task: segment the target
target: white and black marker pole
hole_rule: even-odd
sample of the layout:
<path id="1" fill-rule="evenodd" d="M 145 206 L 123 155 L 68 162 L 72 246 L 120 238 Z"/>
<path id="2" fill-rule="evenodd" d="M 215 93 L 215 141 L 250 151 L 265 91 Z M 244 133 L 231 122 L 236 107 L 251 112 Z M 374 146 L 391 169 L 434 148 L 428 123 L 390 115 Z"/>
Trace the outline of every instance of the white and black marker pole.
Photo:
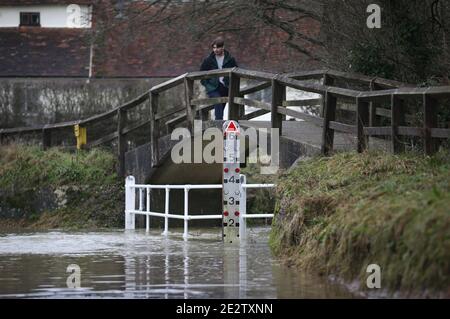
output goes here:
<path id="1" fill-rule="evenodd" d="M 223 238 L 224 242 L 230 244 L 235 243 L 239 243 L 239 220 L 240 212 L 239 208 L 240 202 L 240 162 L 239 158 L 240 152 L 239 136 L 240 132 L 240 125 L 235 121 L 226 121 L 223 126 L 224 147 L 223 152 L 224 155 L 223 168 Z"/>

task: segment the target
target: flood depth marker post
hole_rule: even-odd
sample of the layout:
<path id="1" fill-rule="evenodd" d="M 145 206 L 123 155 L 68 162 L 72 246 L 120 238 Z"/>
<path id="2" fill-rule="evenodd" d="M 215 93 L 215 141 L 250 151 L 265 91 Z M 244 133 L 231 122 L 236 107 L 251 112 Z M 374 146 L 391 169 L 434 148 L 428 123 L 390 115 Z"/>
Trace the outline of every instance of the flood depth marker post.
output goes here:
<path id="1" fill-rule="evenodd" d="M 222 174 L 223 188 L 223 239 L 225 243 L 239 243 L 240 209 L 240 162 L 239 158 L 240 152 L 240 145 L 239 141 L 240 127 L 236 121 L 226 121 L 223 125 L 223 138 L 224 136 L 223 151 L 224 157 Z"/>

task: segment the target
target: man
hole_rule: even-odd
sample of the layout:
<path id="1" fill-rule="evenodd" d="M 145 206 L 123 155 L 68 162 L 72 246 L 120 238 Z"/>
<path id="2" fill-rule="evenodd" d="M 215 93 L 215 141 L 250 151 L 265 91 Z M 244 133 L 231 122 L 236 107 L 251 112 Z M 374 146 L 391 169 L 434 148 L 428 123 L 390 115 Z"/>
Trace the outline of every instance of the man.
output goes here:
<path id="1" fill-rule="evenodd" d="M 201 71 L 207 71 L 217 69 L 230 68 L 237 67 L 236 61 L 224 47 L 224 38 L 218 37 L 211 44 L 213 50 L 209 56 L 205 58 L 201 66 Z M 229 81 L 229 77 L 221 77 L 219 78 L 214 78 L 203 80 L 201 80 L 201 84 L 205 87 L 207 94 L 211 98 L 228 96 Z M 223 120 L 224 109 L 226 104 L 218 104 L 214 106 L 215 114 L 215 120 Z"/>

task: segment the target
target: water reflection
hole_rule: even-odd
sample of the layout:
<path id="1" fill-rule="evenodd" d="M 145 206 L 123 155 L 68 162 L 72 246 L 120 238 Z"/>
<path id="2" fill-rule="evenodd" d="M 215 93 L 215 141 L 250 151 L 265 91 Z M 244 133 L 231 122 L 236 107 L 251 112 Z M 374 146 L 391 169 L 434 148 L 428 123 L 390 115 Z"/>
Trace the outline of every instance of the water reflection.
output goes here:
<path id="1" fill-rule="evenodd" d="M 269 229 L 265 228 L 250 229 L 247 243 L 237 246 L 225 247 L 220 240 L 220 229 L 193 231 L 194 237 L 185 243 L 180 233 L 165 238 L 160 235 L 160 231 L 153 231 L 149 234 L 139 231 L 124 232 L 115 231 L 88 233 L 48 232 L 25 234 L 5 234 L 0 237 L 0 297 L 39 298 L 231 298 L 332 298 L 351 297 L 342 287 L 330 284 L 322 278 L 318 278 L 309 274 L 303 274 L 280 265 L 272 256 L 267 242 Z M 78 264 L 81 269 L 81 289 L 68 289 L 65 283 L 69 274 L 65 270 L 69 264 Z"/>

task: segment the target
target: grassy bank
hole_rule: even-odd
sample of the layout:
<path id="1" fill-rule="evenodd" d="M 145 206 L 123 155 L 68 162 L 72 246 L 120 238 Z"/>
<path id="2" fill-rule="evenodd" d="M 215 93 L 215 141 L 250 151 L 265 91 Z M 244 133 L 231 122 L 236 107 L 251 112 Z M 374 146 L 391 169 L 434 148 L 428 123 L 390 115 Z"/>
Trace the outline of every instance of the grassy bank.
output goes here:
<path id="1" fill-rule="evenodd" d="M 274 189 L 247 189 L 247 214 L 253 214 L 270 213 L 274 211 L 276 199 L 275 193 Z M 244 174 L 246 176 L 248 184 L 272 184 L 274 181 L 273 175 L 265 175 L 261 174 L 261 166 L 256 164 L 247 164 L 247 166 L 241 169 L 241 174 Z M 248 219 L 247 222 L 250 225 L 256 225 L 267 224 L 266 220 L 256 219 Z M 271 222 L 268 219 L 267 222 Z"/>
<path id="2" fill-rule="evenodd" d="M 81 228 L 118 227 L 123 224 L 123 181 L 117 177 L 115 170 L 116 163 L 113 154 L 101 150 L 83 151 L 75 153 L 64 152 L 57 149 L 52 149 L 45 152 L 38 147 L 28 146 L 13 145 L 0 147 L 0 227 L 5 228 L 25 227 L 38 228 Z"/>
<path id="3" fill-rule="evenodd" d="M 302 269 L 313 269 L 325 275 L 334 275 L 348 282 L 359 280 L 361 289 L 365 289 L 367 276 L 366 269 L 369 264 L 381 265 L 382 288 L 417 295 L 441 293 L 445 296 L 450 296 L 450 153 L 443 152 L 431 157 L 424 157 L 412 154 L 396 156 L 388 154 L 372 153 L 359 154 L 353 153 L 338 154 L 329 158 L 316 158 L 303 162 L 290 172 L 281 177 L 277 189 L 279 199 L 276 210 L 275 226 L 271 238 L 271 244 L 274 251 Z"/>

